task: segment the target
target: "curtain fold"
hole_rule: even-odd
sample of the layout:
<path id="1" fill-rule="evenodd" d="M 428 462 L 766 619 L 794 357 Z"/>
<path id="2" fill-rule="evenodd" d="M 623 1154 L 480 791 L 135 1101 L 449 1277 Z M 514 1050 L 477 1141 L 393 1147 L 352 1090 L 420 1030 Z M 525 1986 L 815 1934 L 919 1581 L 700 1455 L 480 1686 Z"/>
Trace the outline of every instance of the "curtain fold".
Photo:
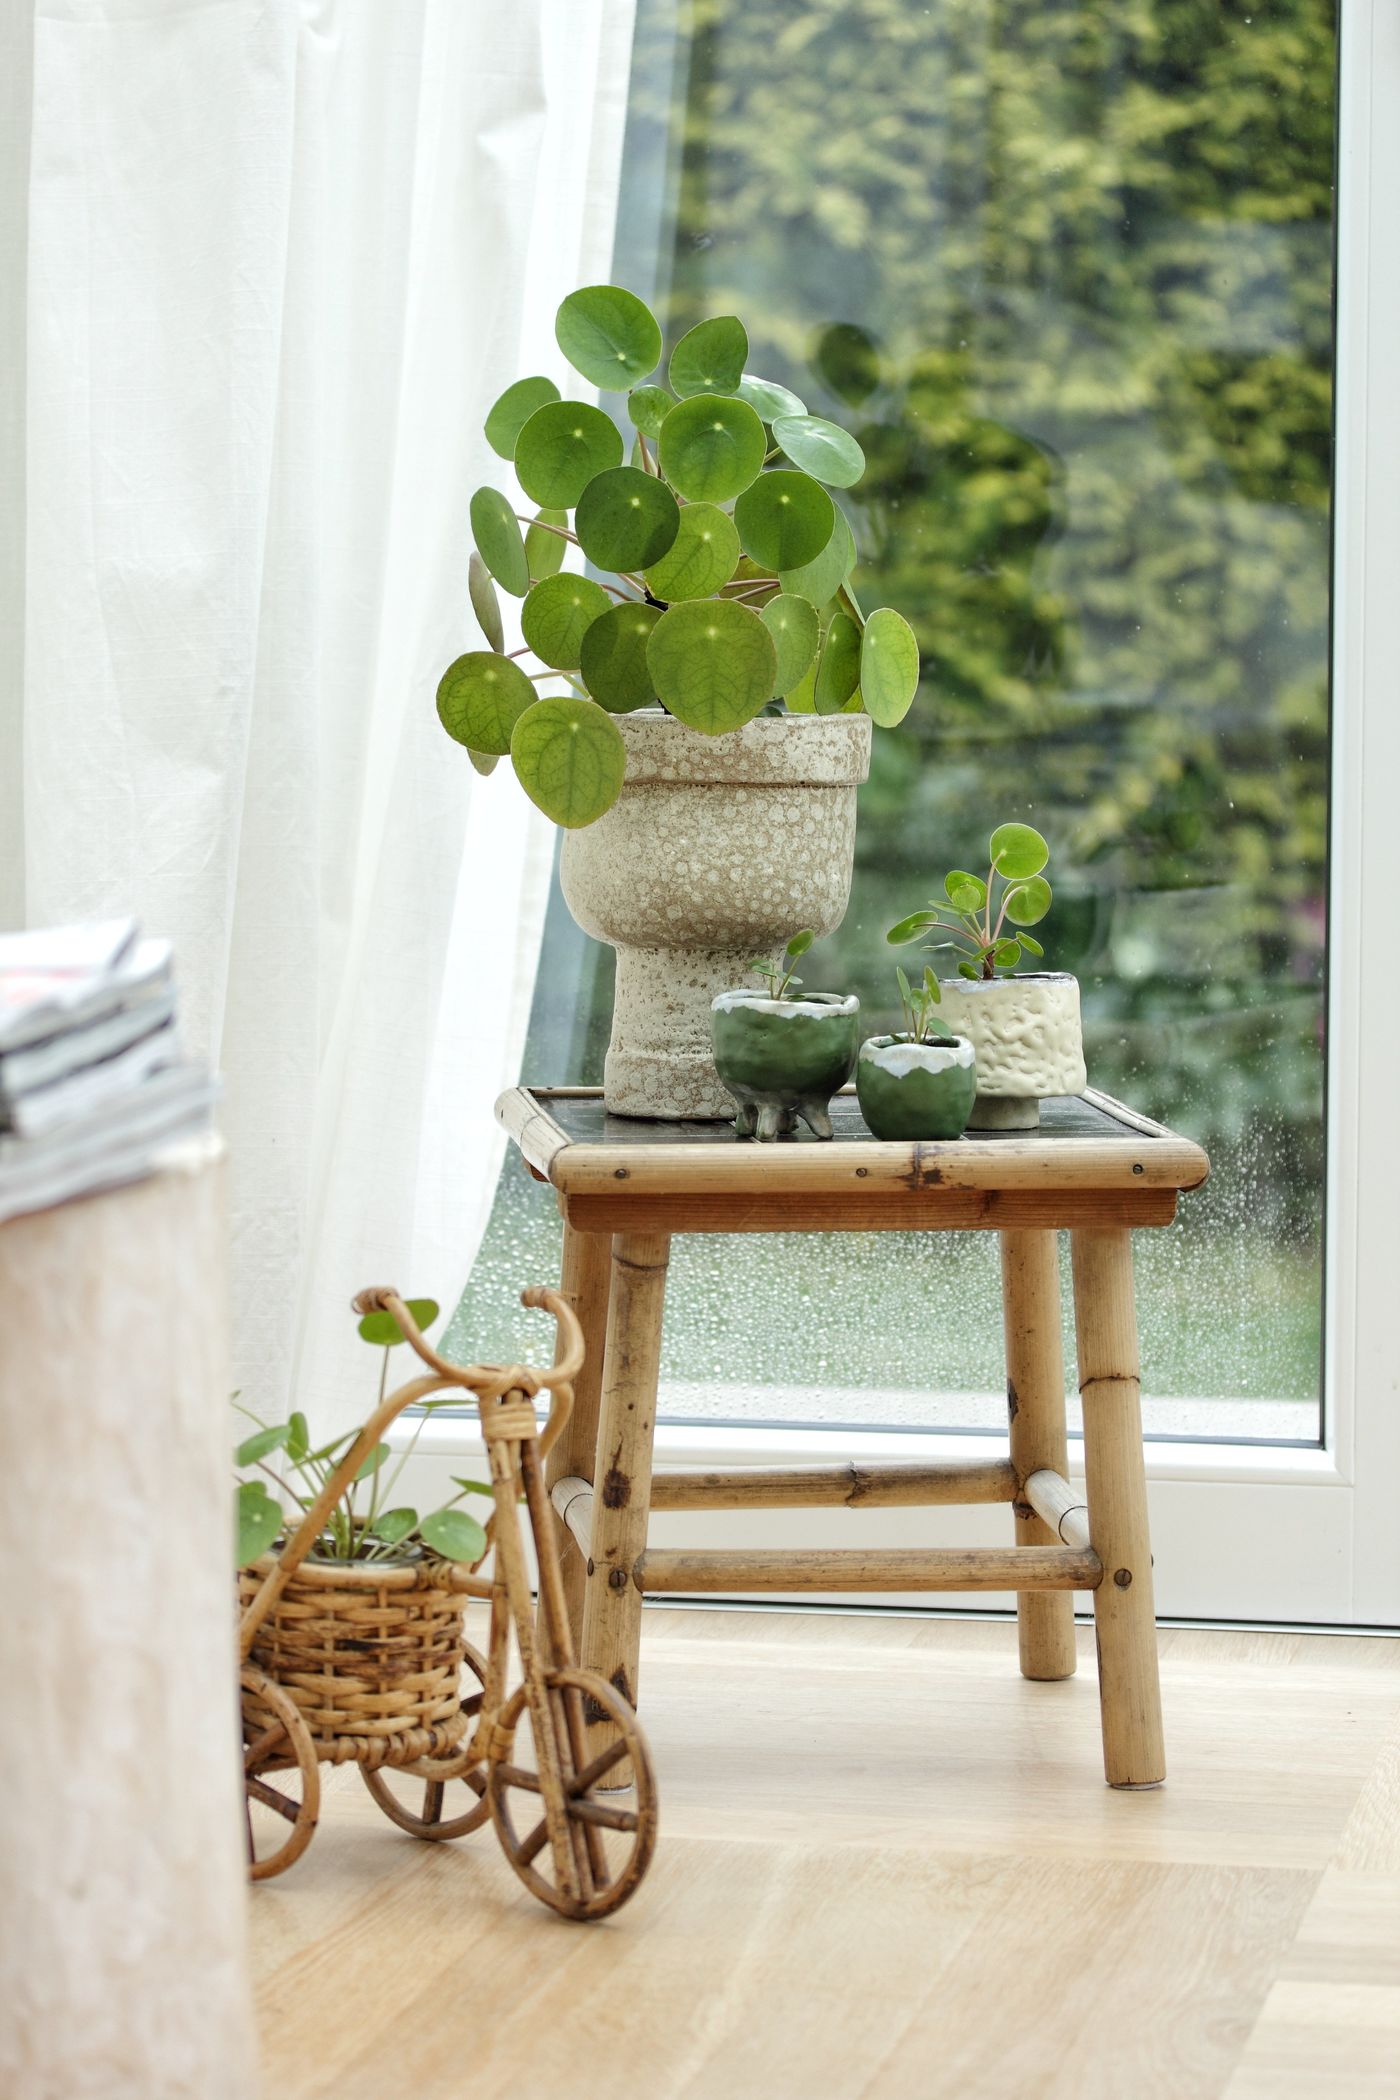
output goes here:
<path id="1" fill-rule="evenodd" d="M 346 1300 L 369 1280 L 454 1299 L 483 1224 L 498 1152 L 491 1100 L 517 1069 L 548 881 L 551 835 L 504 768 L 482 782 L 437 726 L 432 693 L 449 658 L 478 642 L 465 591 L 470 490 L 508 473 L 480 436 L 484 409 L 508 380 L 535 369 L 565 380 L 551 318 L 564 291 L 608 275 L 633 11 L 628 0 L 263 0 L 41 0 L 19 41 L 32 92 L 3 136 L 27 206 L 3 232 L 23 286 L 21 410 L 12 437 L 24 477 L 5 497 L 4 567 L 23 648 L 23 676 L 5 685 L 0 900 L 4 923 L 41 923 L 129 908 L 177 941 L 187 1041 L 225 1072 L 238 1380 L 254 1408 L 301 1404 L 333 1429 L 363 1410 L 367 1369 Z"/>

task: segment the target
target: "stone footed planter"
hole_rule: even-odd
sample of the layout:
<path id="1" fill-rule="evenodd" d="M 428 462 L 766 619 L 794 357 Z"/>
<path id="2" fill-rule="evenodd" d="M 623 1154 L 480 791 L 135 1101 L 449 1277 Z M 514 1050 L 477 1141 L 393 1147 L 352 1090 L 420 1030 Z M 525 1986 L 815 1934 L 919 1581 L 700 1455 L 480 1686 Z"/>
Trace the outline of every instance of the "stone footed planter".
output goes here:
<path id="1" fill-rule="evenodd" d="M 1041 1097 L 1082 1094 L 1087 1080 L 1082 1047 L 1078 982 L 1072 975 L 1023 973 L 974 982 L 962 978 L 942 981 L 939 1017 L 945 1026 L 970 1040 L 975 1050 L 977 1086 L 969 1127 L 984 1129 L 1037 1128 Z"/>
<path id="2" fill-rule="evenodd" d="M 619 801 L 595 824 L 565 834 L 560 870 L 564 898 L 581 928 L 618 951 L 613 1030 L 605 1068 L 605 1106 L 614 1114 L 675 1120 L 728 1118 L 735 1104 L 715 1073 L 709 1011 L 715 996 L 743 979 L 756 956 L 774 960 L 797 930 L 830 933 L 844 917 L 851 882 L 857 786 L 868 774 L 872 722 L 862 715 L 760 717 L 734 732 L 712 737 L 695 732 L 657 709 L 616 717 L 628 751 L 625 782 Z"/>
<path id="3" fill-rule="evenodd" d="M 712 1003 L 711 1026 L 715 1063 L 721 1081 L 738 1106 L 737 1135 L 767 1141 L 795 1131 L 799 1115 L 820 1140 L 833 1137 L 829 1100 L 849 1078 L 855 1062 L 859 1004 L 855 995 L 821 994 L 775 999 L 762 992 L 739 989 L 722 992 Z"/>
<path id="4" fill-rule="evenodd" d="M 916 1044 L 907 1036 L 883 1036 L 868 1039 L 861 1045 L 856 1071 L 857 1093 L 864 1121 L 876 1139 L 916 1141 L 959 1138 L 969 1121 L 977 1085 L 974 1049 L 964 1037 Z"/>

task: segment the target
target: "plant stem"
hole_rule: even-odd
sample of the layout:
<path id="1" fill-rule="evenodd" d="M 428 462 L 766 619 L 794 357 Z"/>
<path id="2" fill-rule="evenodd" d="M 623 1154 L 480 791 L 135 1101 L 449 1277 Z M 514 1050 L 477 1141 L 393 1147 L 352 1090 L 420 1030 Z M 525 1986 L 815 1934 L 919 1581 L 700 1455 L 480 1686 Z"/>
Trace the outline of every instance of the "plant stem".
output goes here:
<path id="1" fill-rule="evenodd" d="M 548 523 L 540 519 L 525 514 L 515 513 L 518 522 L 548 532 L 553 533 L 576 545 L 580 544 L 576 535 L 571 530 Z"/>

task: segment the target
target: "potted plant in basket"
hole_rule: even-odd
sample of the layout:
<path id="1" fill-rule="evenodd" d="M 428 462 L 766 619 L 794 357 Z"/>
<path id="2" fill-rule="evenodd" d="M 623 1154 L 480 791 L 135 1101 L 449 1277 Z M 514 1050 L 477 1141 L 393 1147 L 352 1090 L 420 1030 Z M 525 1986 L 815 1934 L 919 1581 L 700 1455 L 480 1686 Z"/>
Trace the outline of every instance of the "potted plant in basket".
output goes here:
<path id="1" fill-rule="evenodd" d="M 976 1060 L 976 1096 L 969 1121 L 976 1128 L 1035 1128 L 1041 1097 L 1080 1094 L 1086 1085 L 1077 979 L 1066 973 L 1018 971 L 1024 955 L 1040 960 L 1044 948 L 1028 930 L 1046 917 L 1053 895 L 1044 873 L 1050 850 L 1039 832 L 1022 823 L 1006 823 L 991 834 L 987 877 L 955 869 L 944 878 L 943 896 L 890 928 L 886 940 L 896 945 L 922 940 L 925 946 L 956 952 L 958 976 L 939 980 L 926 972 L 947 1028 L 972 1042 Z"/>
<path id="2" fill-rule="evenodd" d="M 855 1060 L 859 1000 L 853 995 L 814 992 L 795 997 L 801 984 L 793 969 L 815 940 L 812 929 L 803 929 L 788 943 L 780 964 L 758 957 L 749 968 L 763 980 L 764 990 L 737 988 L 720 992 L 712 1002 L 711 1024 L 715 1063 L 721 1082 L 737 1103 L 736 1134 L 765 1141 L 795 1132 L 799 1116 L 820 1140 L 833 1137 L 829 1100 L 850 1077 Z"/>
<path id="3" fill-rule="evenodd" d="M 488 1482 L 455 1479 L 456 1495 L 426 1514 L 394 1500 L 394 1489 L 434 1402 L 427 1398 L 408 1447 L 393 1465 L 388 1443 L 375 1444 L 329 1510 L 321 1536 L 289 1580 L 252 1642 L 249 1662 L 275 1680 L 295 1703 L 321 1754 L 340 1756 L 350 1738 L 364 1738 L 376 1766 L 391 1750 L 401 1758 L 444 1756 L 464 1728 L 458 1679 L 468 1651 L 462 1634 L 465 1595 L 452 1570 L 476 1565 L 488 1548 L 487 1530 L 460 1505 L 468 1496 L 492 1494 Z M 273 1425 L 240 1408 L 257 1426 L 234 1450 L 235 1467 L 263 1476 L 236 1480 L 234 1507 L 240 1606 L 247 1608 L 275 1564 L 275 1557 L 320 1495 L 359 1434 L 356 1428 L 314 1449 L 303 1413 Z M 367 1342 L 383 1346 L 385 1373 L 391 1349 L 405 1338 L 391 1314 L 378 1310 L 362 1317 L 358 1331 Z M 276 1719 L 244 1682 L 245 1728 Z M 408 1310 L 421 1329 L 437 1318 L 439 1308 L 430 1300 L 408 1300 Z M 288 1467 L 285 1480 L 272 1467 L 276 1457 Z M 441 1404 L 461 1401 L 455 1387 Z M 384 1793 L 370 1772 L 371 1792 Z"/>
<path id="4" fill-rule="evenodd" d="M 629 453 L 615 418 L 590 403 L 563 399 L 547 377 L 520 379 L 496 401 L 485 423 L 489 443 L 513 468 L 520 498 L 486 486 L 472 497 L 471 597 L 486 643 L 451 663 L 437 688 L 440 721 L 484 771 L 507 753 L 526 792 L 566 833 L 560 873 L 566 902 L 584 930 L 616 947 L 619 967 L 605 1097 L 612 1112 L 673 1118 L 720 1116 L 731 1111 L 711 1058 L 708 1014 L 715 994 L 735 984 L 756 951 L 773 962 L 799 924 L 828 933 L 843 918 L 851 879 L 856 787 L 868 771 L 871 724 L 898 724 L 917 692 L 920 659 L 912 630 L 891 608 L 863 614 L 851 585 L 856 543 L 835 491 L 853 487 L 866 466 L 858 443 L 783 387 L 747 373 L 748 334 L 732 315 L 701 321 L 674 346 L 661 384 L 662 331 L 645 304 L 620 286 L 579 289 L 560 305 L 555 332 L 566 358 L 590 385 L 621 395 L 635 435 Z M 520 601 L 522 646 L 507 652 L 497 586 Z M 597 579 L 563 568 L 572 547 L 599 572 Z"/>
<path id="5" fill-rule="evenodd" d="M 926 968 L 922 984 L 913 987 L 902 968 L 896 971 L 904 1022 L 902 1032 L 869 1038 L 861 1045 L 856 1068 L 857 1095 L 866 1125 L 877 1139 L 915 1141 L 952 1139 L 962 1135 L 971 1114 L 977 1085 L 974 1046 L 964 1037 L 951 1034 L 936 1016 L 941 991 L 932 971 Z"/>

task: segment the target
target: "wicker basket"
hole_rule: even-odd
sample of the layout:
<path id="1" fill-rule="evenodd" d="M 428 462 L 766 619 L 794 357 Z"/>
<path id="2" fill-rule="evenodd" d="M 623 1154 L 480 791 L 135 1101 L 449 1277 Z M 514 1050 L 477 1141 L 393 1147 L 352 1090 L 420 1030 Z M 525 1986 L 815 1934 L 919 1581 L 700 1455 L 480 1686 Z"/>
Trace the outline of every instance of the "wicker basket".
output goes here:
<path id="1" fill-rule="evenodd" d="M 290 1578 L 254 1637 L 249 1659 L 288 1693 L 309 1727 L 320 1761 L 355 1761 L 372 1768 L 443 1756 L 458 1741 L 466 1724 L 460 1706 L 459 1680 L 464 1656 L 463 1616 L 467 1598 L 456 1584 L 453 1564 L 427 1562 L 394 1566 L 303 1563 Z M 240 1572 L 239 1607 L 245 1611 L 278 1561 L 274 1552 Z"/>

